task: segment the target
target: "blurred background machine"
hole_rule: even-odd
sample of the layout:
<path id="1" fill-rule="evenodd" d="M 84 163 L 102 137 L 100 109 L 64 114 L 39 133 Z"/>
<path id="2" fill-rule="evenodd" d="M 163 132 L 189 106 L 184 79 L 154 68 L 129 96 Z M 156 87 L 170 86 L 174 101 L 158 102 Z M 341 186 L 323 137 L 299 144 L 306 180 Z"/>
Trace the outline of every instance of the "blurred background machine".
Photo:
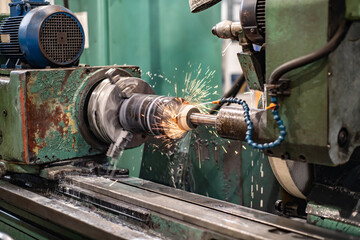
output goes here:
<path id="1" fill-rule="evenodd" d="M 214 6 L 207 15 L 187 15 L 188 5 L 162 2 L 120 3 L 116 1 L 64 1 L 76 14 L 64 7 L 41 0 L 24 1 L 14 0 L 10 3 L 10 16 L 4 16 L 0 28 L 0 54 L 1 58 L 0 85 L 0 230 L 17 239 L 77 239 L 160 238 L 183 239 L 324 239 L 351 239 L 360 236 L 359 203 L 359 129 L 358 125 L 359 35 L 360 4 L 355 1 L 304 1 L 300 3 L 279 0 L 257 1 L 242 1 L 239 10 L 240 22 L 223 21 L 211 28 L 219 19 L 219 0 L 189 0 L 191 12 L 199 12 Z M 202 109 L 205 101 L 220 99 L 218 89 L 222 82 L 202 82 L 209 78 L 220 79 L 211 69 L 220 67 L 220 42 L 210 34 L 239 43 L 242 50 L 237 56 L 243 73 L 210 111 Z M 134 35 L 135 22 L 134 8 L 147 14 L 150 39 L 148 45 Z M 115 28 L 117 20 L 125 20 L 124 30 L 119 36 Z M 90 11 L 97 11 L 97 24 L 88 23 Z M 128 38 L 127 50 L 119 43 L 114 51 L 111 45 Z M 180 18 L 192 17 L 192 24 L 178 24 Z M 120 60 L 124 63 L 132 61 L 142 67 L 130 65 L 111 65 Z M 109 15 L 117 7 L 123 8 L 124 14 Z M 144 48 L 149 53 L 148 66 L 145 62 Z M 167 14 L 169 9 L 177 9 L 171 18 Z M 233 2 L 227 1 L 222 5 L 231 8 Z M 173 27 L 184 30 L 177 36 Z M 244 95 L 239 93 L 246 88 L 252 90 Z M 213 84 L 212 90 L 200 87 Z M 201 91 L 202 97 L 192 98 Z M 92 67 L 86 64 L 110 66 Z M 147 28 L 140 24 L 139 29 Z M 117 55 L 122 56 L 113 62 Z"/>

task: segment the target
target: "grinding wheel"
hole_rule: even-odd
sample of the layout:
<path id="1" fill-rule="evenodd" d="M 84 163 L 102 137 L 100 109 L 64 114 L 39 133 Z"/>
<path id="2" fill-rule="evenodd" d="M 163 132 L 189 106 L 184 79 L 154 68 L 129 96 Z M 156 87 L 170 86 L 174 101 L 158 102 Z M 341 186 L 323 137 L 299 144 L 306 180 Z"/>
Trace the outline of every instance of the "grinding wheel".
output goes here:
<path id="1" fill-rule="evenodd" d="M 294 196 L 302 199 L 306 199 L 306 197 L 312 185 L 313 179 L 313 165 L 303 162 L 288 160 L 283 160 L 279 158 L 269 157 L 269 161 L 273 172 L 278 181 L 283 188 L 290 194 Z"/>

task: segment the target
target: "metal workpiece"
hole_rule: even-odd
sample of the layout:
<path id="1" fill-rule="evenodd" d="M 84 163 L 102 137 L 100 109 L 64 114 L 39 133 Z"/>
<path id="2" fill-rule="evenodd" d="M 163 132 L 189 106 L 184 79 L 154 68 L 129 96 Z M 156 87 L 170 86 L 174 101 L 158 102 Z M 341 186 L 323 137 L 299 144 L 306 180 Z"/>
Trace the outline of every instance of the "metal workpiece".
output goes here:
<path id="1" fill-rule="evenodd" d="M 216 36 L 223 39 L 230 39 L 237 40 L 239 39 L 239 35 L 242 31 L 242 28 L 240 22 L 233 22 L 229 20 L 225 20 L 217 24 L 212 29 L 212 33 Z"/>
<path id="2" fill-rule="evenodd" d="M 246 135 L 247 128 L 247 124 L 244 120 L 244 111 L 241 107 L 235 106 L 230 106 L 226 107 L 223 107 L 219 112 L 217 116 L 216 125 L 216 130 L 219 136 L 226 138 L 244 140 Z M 250 109 L 250 118 L 253 123 L 254 129 L 252 135 L 252 140 L 259 142 L 264 142 L 265 140 L 260 137 L 260 132 L 262 127 L 261 123 L 265 118 L 265 110 Z"/>
<path id="3" fill-rule="evenodd" d="M 190 115 L 190 120 L 193 124 L 198 126 L 200 125 L 211 126 L 215 126 L 216 124 L 216 120 L 217 116 L 215 115 L 207 114 L 195 113 Z"/>
<path id="4" fill-rule="evenodd" d="M 196 113 L 191 115 L 190 118 L 191 122 L 195 125 L 215 126 L 218 135 L 224 138 L 239 140 L 244 140 L 246 133 L 247 129 L 247 125 L 244 119 L 244 111 L 241 106 L 225 106 L 220 109 L 217 115 L 203 114 Z M 250 118 L 253 123 L 254 127 L 252 136 L 254 141 L 261 142 L 265 142 L 266 140 L 262 131 L 261 128 L 265 128 L 265 110 L 251 109 L 250 112 Z"/>

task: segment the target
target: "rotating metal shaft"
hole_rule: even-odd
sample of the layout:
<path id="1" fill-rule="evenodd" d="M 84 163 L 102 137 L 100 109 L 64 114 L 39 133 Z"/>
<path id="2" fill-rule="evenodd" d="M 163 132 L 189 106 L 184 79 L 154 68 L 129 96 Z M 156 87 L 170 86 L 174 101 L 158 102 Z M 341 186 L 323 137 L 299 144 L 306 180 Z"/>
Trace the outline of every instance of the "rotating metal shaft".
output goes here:
<path id="1" fill-rule="evenodd" d="M 195 113 L 190 115 L 190 120 L 194 125 L 199 126 L 197 125 L 215 126 L 216 124 L 216 120 L 217 116 L 216 115 L 204 114 L 199 113 Z"/>

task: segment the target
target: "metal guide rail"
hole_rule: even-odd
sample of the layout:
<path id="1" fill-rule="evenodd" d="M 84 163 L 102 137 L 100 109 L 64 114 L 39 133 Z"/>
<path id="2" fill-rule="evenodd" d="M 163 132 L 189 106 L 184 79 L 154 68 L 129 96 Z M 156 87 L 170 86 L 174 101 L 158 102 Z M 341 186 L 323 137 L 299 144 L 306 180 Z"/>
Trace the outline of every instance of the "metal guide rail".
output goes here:
<path id="1" fill-rule="evenodd" d="M 132 239 L 136 238 L 145 239 L 281 239 L 353 239 L 353 237 L 300 222 L 202 196 L 135 178 L 129 178 L 119 179 L 115 181 L 101 177 L 67 176 L 65 181 L 55 186 L 53 190 L 41 194 L 33 192 L 4 181 L 0 181 L 0 209 L 29 224 L 30 216 L 38 221 L 32 225 L 41 225 L 40 230 L 57 238 L 77 238 L 81 237 L 96 239 Z M 40 223 L 45 220 L 49 226 Z"/>

